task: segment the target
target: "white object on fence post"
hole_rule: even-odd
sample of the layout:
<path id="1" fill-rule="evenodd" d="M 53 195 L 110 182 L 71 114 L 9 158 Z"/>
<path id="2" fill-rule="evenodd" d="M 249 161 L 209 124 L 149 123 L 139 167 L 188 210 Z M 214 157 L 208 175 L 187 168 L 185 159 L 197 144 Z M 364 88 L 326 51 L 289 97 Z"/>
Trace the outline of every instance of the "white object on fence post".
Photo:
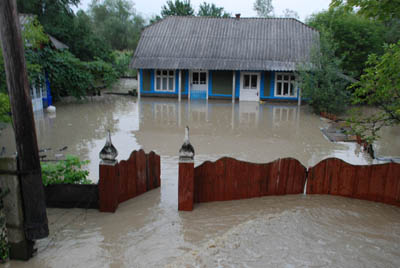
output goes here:
<path id="1" fill-rule="evenodd" d="M 194 158 L 195 152 L 193 147 L 190 143 L 189 138 L 189 129 L 186 125 L 185 131 L 185 135 L 184 142 L 179 152 L 179 164 L 178 187 L 178 211 L 189 211 L 193 210 L 194 198 Z"/>
<path id="2" fill-rule="evenodd" d="M 108 130 L 108 134 L 107 136 L 106 143 L 102 149 L 99 154 L 100 159 L 102 160 L 100 164 L 114 164 L 116 161 L 116 157 L 118 156 L 118 152 L 117 150 L 112 143 L 111 139 L 111 135 L 110 130 Z"/>

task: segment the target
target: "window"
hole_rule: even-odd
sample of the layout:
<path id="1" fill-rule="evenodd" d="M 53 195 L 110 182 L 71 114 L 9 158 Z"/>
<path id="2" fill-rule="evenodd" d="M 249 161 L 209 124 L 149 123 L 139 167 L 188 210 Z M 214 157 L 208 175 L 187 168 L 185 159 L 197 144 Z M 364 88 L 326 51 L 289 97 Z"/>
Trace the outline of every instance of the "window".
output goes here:
<path id="1" fill-rule="evenodd" d="M 172 92 L 174 91 L 175 79 L 175 71 L 171 70 L 156 70 L 155 80 L 155 91 L 165 91 Z"/>
<path id="2" fill-rule="evenodd" d="M 296 78 L 294 74 L 288 73 L 276 73 L 275 92 L 275 96 L 288 97 L 297 97 L 296 82 Z"/>
<path id="3" fill-rule="evenodd" d="M 256 75 L 244 74 L 243 77 L 243 88 L 246 89 L 257 89 L 257 82 L 258 76 Z"/>

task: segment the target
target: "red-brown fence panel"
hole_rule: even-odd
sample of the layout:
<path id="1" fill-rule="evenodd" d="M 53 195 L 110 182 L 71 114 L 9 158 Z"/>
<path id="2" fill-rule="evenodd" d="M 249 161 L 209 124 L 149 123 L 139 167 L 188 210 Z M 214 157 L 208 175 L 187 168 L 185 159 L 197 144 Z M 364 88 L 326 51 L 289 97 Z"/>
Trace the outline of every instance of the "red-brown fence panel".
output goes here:
<path id="1" fill-rule="evenodd" d="M 395 163 L 391 163 L 375 165 L 352 165 L 336 158 L 329 158 L 320 162 L 309 170 L 307 182 L 307 194 L 328 194 L 337 195 L 373 201 L 386 203 L 400 206 L 400 164 Z"/>
<path id="2" fill-rule="evenodd" d="M 136 196 L 137 195 L 136 186 L 137 176 L 136 159 L 137 151 L 133 151 L 127 160 L 124 160 L 120 161 L 119 166 L 119 174 L 120 172 L 119 179 L 120 183 L 119 201 L 120 203 L 132 198 Z"/>
<path id="3" fill-rule="evenodd" d="M 303 193 L 306 177 L 306 169 L 298 160 L 291 158 L 279 159 L 271 163 L 265 164 L 258 164 L 241 161 L 231 158 L 226 157 L 213 162 L 208 161 L 195 168 L 194 175 L 194 202 L 203 202 L 220 201 L 250 198 L 268 195 L 273 195 L 296 194 Z"/>
<path id="4" fill-rule="evenodd" d="M 107 212 L 113 212 L 117 209 L 118 204 L 155 188 L 160 187 L 160 176 L 161 172 L 160 163 L 160 156 L 159 156 L 153 152 L 147 154 L 142 150 L 138 151 L 133 151 L 128 160 L 123 160 L 118 163 L 115 162 L 113 165 L 101 163 L 100 165 L 99 194 L 100 199 L 99 202 L 100 211 Z"/>

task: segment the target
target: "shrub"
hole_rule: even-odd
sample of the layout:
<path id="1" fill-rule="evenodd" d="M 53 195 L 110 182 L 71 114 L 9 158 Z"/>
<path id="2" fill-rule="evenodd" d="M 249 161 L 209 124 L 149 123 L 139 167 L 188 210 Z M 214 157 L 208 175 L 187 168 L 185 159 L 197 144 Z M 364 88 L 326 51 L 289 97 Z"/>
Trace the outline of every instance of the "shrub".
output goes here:
<path id="1" fill-rule="evenodd" d="M 45 186 L 53 184 L 89 184 L 93 183 L 88 179 L 89 172 L 82 167 L 90 162 L 88 161 L 81 161 L 77 156 L 67 155 L 65 160 L 61 160 L 55 163 L 45 162 L 41 162 L 42 174 L 42 181 Z"/>
<path id="2" fill-rule="evenodd" d="M 9 99 L 8 95 L 4 93 L 0 93 L 0 122 L 4 122 L 6 123 L 11 122 L 10 111 L 10 106 Z"/>
<path id="3" fill-rule="evenodd" d="M 339 114 L 346 110 L 349 100 L 349 93 L 346 89 L 347 82 L 339 75 L 343 72 L 340 68 L 340 62 L 334 55 L 334 51 L 326 36 L 322 35 L 320 41 L 320 46 L 314 48 L 311 54 L 311 65 L 300 66 L 299 76 L 300 84 L 303 93 L 303 97 L 307 98 L 310 105 L 318 115 L 323 112 L 334 114 Z"/>

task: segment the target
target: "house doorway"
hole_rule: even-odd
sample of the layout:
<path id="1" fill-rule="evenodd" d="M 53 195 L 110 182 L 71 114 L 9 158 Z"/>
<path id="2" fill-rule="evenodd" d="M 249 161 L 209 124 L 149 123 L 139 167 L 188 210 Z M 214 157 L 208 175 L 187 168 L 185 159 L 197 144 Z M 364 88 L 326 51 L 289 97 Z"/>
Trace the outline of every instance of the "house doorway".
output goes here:
<path id="1" fill-rule="evenodd" d="M 244 72 L 241 74 L 240 93 L 240 100 L 243 101 L 259 101 L 260 89 L 260 74 L 255 72 Z"/>
<path id="2" fill-rule="evenodd" d="M 195 71 L 191 71 L 191 88 L 190 95 L 191 99 L 207 99 L 208 79 L 208 72 L 204 70 L 193 70 Z"/>

